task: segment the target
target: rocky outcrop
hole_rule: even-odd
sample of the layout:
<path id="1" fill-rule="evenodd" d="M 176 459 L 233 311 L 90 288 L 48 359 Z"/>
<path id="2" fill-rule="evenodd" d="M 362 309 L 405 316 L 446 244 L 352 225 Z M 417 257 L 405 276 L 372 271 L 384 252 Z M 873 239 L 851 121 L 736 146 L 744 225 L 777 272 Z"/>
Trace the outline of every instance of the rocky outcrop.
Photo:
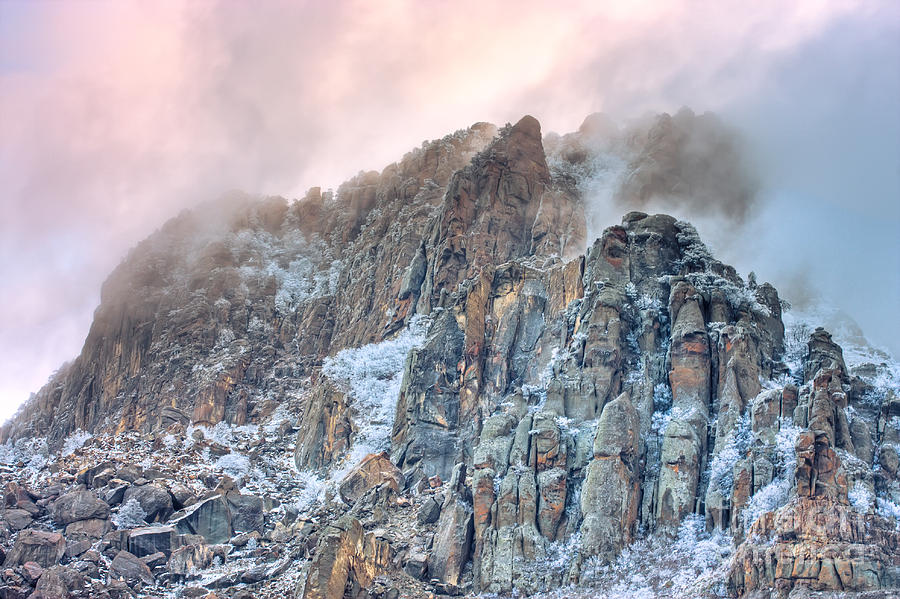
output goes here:
<path id="1" fill-rule="evenodd" d="M 858 592 L 897 587 L 900 583 L 900 532 L 881 516 L 859 509 L 864 506 L 849 504 L 847 467 L 855 460 L 847 416 L 848 396 L 844 382 L 849 380 L 841 350 L 824 330 L 818 329 L 810 336 L 803 377 L 806 382 L 799 390 L 799 398 L 793 411 L 794 421 L 804 427 L 797 437 L 795 446 L 794 495 L 785 506 L 763 514 L 750 527 L 747 540 L 739 546 L 731 571 L 730 584 L 737 594 L 772 588 L 785 592 L 799 586 L 817 591 L 845 591 Z"/>
<path id="2" fill-rule="evenodd" d="M 420 254 L 431 213 L 440 202 L 451 177 L 491 140 L 497 128 L 480 123 L 415 150 L 380 173 L 364 173 L 343 184 L 335 193 L 314 189 L 292 206 L 282 198 L 257 199 L 237 193 L 178 216 L 136 247 L 104 284 L 101 301 L 81 356 L 60 371 L 1 433 L 2 439 L 44 435 L 57 445 L 74 430 L 151 430 L 175 423 L 213 425 L 222 420 L 239 425 L 257 419 L 269 408 L 265 399 L 289 393 L 327 353 L 377 340 L 398 330 L 411 315 L 409 298 L 398 299 L 405 273 Z"/>
<path id="3" fill-rule="evenodd" d="M 373 533 L 365 533 L 357 519 L 347 516 L 331 524 L 324 532 L 320 539 L 301 593 L 297 594 L 304 599 L 341 599 L 348 584 L 357 588 L 368 588 L 376 576 L 387 568 L 391 560 L 390 545 Z"/>
<path id="4" fill-rule="evenodd" d="M 878 501 L 899 501 L 900 398 L 874 385 L 882 370 L 853 371 L 828 332 L 810 329 L 799 370 L 796 339 L 786 344 L 779 293 L 713 258 L 692 225 L 669 216 L 628 212 L 619 224 L 596 230 L 583 205 L 597 176 L 617 185 L 612 200 L 637 206 L 669 196 L 742 217 L 750 204 L 753 186 L 718 120 L 684 111 L 621 129 L 595 114 L 574 134 L 546 137 L 530 115 L 500 129 L 481 123 L 420 148 L 379 173 L 363 172 L 330 193 L 313 188 L 299 201 L 235 197 L 188 212 L 139 245 L 107 282 L 85 349 L 2 430 L 4 440 L 46 435 L 54 449 L 75 429 L 126 435 L 137 430 L 157 452 L 177 447 L 219 469 L 214 475 L 186 459 L 179 464 L 192 478 L 168 481 L 152 470 L 121 466 L 106 457 L 80 466 L 39 496 L 12 482 L 5 487 L 0 540 L 20 531 L 6 561 L 23 569 L 22 559 L 88 562 L 95 546 L 131 587 L 190 578 L 239 547 L 243 560 L 265 555 L 266 562 L 216 575 L 215 587 L 261 584 L 302 563 L 300 596 L 314 598 L 480 593 L 533 594 L 571 584 L 589 584 L 631 544 L 647 538 L 670 540 L 697 523 L 736 546 L 726 585 L 734 596 L 797 590 L 861 591 L 898 585 L 897 532 L 878 513 Z M 344 350 L 373 365 L 344 385 L 331 370 Z M 263 483 L 251 465 L 271 446 L 280 458 L 291 454 L 300 476 L 280 462 Z M 421 332 L 386 371 L 373 349 Z M 258 436 L 237 456 L 223 436 L 237 426 Z M 46 514 L 65 534 L 60 556 L 58 539 L 32 539 Z M 12 586 L 33 586 L 15 569 L 7 576 Z M 608 174 L 609 162 L 625 164 L 621 179 Z M 257 484 L 258 495 L 235 490 Z M 381 436 L 369 444 L 367 425 Z"/>
<path id="5" fill-rule="evenodd" d="M 586 556 L 599 555 L 611 560 L 623 548 L 633 540 L 640 506 L 640 424 L 638 415 L 627 394 L 623 394 L 604 408 L 593 445 L 593 458 L 588 465 L 581 493 L 581 510 L 585 517 L 582 526 L 582 547 Z"/>
<path id="6" fill-rule="evenodd" d="M 469 491 L 465 484 L 465 464 L 459 464 L 455 468 L 442 505 L 437 526 L 435 542 L 429 563 L 429 575 L 453 586 L 460 584 L 462 572 L 470 556 L 473 531 L 473 513 Z"/>

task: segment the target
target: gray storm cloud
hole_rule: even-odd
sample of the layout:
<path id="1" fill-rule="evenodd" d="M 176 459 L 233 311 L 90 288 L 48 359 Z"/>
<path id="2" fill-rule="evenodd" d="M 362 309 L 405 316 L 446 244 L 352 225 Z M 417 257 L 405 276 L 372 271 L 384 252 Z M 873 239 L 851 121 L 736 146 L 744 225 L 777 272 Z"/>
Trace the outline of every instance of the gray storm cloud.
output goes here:
<path id="1" fill-rule="evenodd" d="M 132 245 L 180 210 L 234 188 L 296 197 L 311 185 L 334 186 L 361 169 L 379 169 L 420 143 L 480 120 L 502 123 L 529 113 L 539 117 L 545 131 L 572 131 L 588 113 L 603 111 L 623 122 L 650 112 L 712 111 L 743 135 L 746 158 L 755 165 L 752 194 L 732 212 L 710 211 L 703 202 L 661 206 L 693 220 L 725 259 L 787 287 L 802 273 L 823 295 L 853 314 L 872 338 L 900 353 L 900 234 L 900 117 L 896 108 L 900 94 L 900 8 L 895 2 L 758 2 L 707 2 L 571 4 L 564 10 L 548 3 L 274 2 L 259 3 L 0 3 L 0 177 L 3 217 L 0 227 L 0 415 L 6 416 L 60 364 L 78 353 L 104 278 Z M 645 209 L 655 209 L 659 200 L 646 197 Z"/>

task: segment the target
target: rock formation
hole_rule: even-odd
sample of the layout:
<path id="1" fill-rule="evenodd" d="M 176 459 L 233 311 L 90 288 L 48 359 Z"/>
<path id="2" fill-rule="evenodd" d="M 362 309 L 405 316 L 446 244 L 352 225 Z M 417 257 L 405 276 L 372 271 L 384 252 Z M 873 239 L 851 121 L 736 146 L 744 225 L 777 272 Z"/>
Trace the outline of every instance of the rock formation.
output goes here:
<path id="1" fill-rule="evenodd" d="M 753 191 L 725 128 L 716 119 L 684 111 L 621 131 L 605 117 L 592 114 L 575 134 L 546 136 L 530 115 L 500 129 L 481 123 L 421 147 L 379 173 L 361 173 L 331 193 L 313 189 L 297 202 L 234 196 L 185 212 L 135 248 L 109 278 L 83 351 L 30 400 L 1 431 L 13 466 L 5 467 L 0 596 L 85 592 L 156 595 L 177 582 L 229 597 L 295 594 L 305 598 L 429 596 L 467 593 L 538 594 L 572 584 L 588 593 L 636 543 L 683 545 L 687 529 L 724 542 L 715 568 L 691 583 L 693 596 L 779 597 L 809 591 L 890 592 L 900 586 L 900 537 L 896 521 L 900 403 L 888 364 L 849 367 L 840 348 L 823 329 L 787 337 L 778 293 L 713 258 L 692 225 L 670 216 L 631 211 L 588 244 L 587 190 L 611 155 L 627 167 L 613 200 L 633 206 L 659 194 L 685 194 L 685 205 L 712 200 L 732 180 L 719 211 L 745 211 Z M 26 462 L 21 449 L 46 437 L 41 463 Z M 687 592 L 670 581 L 652 588 L 662 597 Z M 695 139 L 716 141 L 697 155 Z"/>

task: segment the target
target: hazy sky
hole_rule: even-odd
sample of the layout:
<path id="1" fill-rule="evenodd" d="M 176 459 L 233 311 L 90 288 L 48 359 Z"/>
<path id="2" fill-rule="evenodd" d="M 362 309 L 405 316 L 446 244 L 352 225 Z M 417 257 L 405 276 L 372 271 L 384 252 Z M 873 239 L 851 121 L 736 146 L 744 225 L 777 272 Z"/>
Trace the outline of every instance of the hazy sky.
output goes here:
<path id="1" fill-rule="evenodd" d="M 686 106 L 716 112 L 745 133 L 764 179 L 760 207 L 738 241 L 716 240 L 722 257 L 787 289 L 795 281 L 811 281 L 829 300 L 851 312 L 874 341 L 900 350 L 900 2 L 879 2 L 585 2 L 461 1 L 128 3 L 116 2 L 0 2 L 0 403 L 0 418 L 8 415 L 60 365 L 80 351 L 103 280 L 128 249 L 180 209 L 233 188 L 296 197 L 311 185 L 333 186 L 361 169 L 380 169 L 426 139 L 484 120 L 500 124 L 533 113 L 546 131 L 571 132 L 589 112 L 604 111 L 621 118 Z"/>

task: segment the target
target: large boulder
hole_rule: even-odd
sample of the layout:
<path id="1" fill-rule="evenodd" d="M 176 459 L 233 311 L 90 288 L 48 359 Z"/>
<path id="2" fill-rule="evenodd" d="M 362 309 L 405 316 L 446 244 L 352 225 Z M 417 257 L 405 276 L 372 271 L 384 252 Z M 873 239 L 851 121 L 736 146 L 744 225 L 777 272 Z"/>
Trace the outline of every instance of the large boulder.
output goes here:
<path id="1" fill-rule="evenodd" d="M 192 505 L 178 514 L 170 521 L 179 534 L 195 534 L 200 535 L 210 544 L 226 543 L 233 535 L 234 531 L 231 512 L 226 499 L 222 494 L 217 494 Z"/>
<path id="2" fill-rule="evenodd" d="M 390 460 L 387 454 L 383 452 L 376 454 L 369 454 L 342 479 L 339 488 L 340 497 L 347 503 L 352 505 L 358 499 L 371 489 L 386 483 L 398 494 L 404 485 L 404 478 L 402 473 Z"/>
<path id="3" fill-rule="evenodd" d="M 45 569 L 37 582 L 34 593 L 28 599 L 67 599 L 81 595 L 85 586 L 84 576 L 76 570 L 65 566 L 53 566 L 53 567 Z"/>
<path id="4" fill-rule="evenodd" d="M 66 543 L 64 537 L 58 533 L 27 529 L 19 533 L 13 547 L 7 555 L 4 564 L 7 568 L 23 564 L 30 561 L 35 562 L 44 568 L 48 568 L 57 564 L 64 555 Z"/>
<path id="5" fill-rule="evenodd" d="M 125 581 L 130 586 L 140 583 L 151 585 L 155 582 L 155 578 L 147 565 L 140 558 L 127 551 L 123 550 L 118 552 L 110 564 L 109 573 L 111 578 Z"/>
<path id="6" fill-rule="evenodd" d="M 61 496 L 49 505 L 49 512 L 54 521 L 61 525 L 65 525 L 82 520 L 93 519 L 107 519 L 110 513 L 109 506 L 92 492 L 88 491 L 74 491 Z"/>
<path id="7" fill-rule="evenodd" d="M 235 532 L 253 532 L 251 531 L 263 532 L 264 522 L 264 503 L 262 498 L 258 496 L 246 494 L 242 494 L 236 491 L 231 491 L 226 496 L 227 503 L 231 514 L 232 522 L 232 527 Z"/>
<path id="8" fill-rule="evenodd" d="M 125 546 L 128 551 L 140 558 L 160 552 L 168 557 L 178 545 L 178 535 L 174 526 L 153 526 L 129 530 L 125 542 Z"/>

